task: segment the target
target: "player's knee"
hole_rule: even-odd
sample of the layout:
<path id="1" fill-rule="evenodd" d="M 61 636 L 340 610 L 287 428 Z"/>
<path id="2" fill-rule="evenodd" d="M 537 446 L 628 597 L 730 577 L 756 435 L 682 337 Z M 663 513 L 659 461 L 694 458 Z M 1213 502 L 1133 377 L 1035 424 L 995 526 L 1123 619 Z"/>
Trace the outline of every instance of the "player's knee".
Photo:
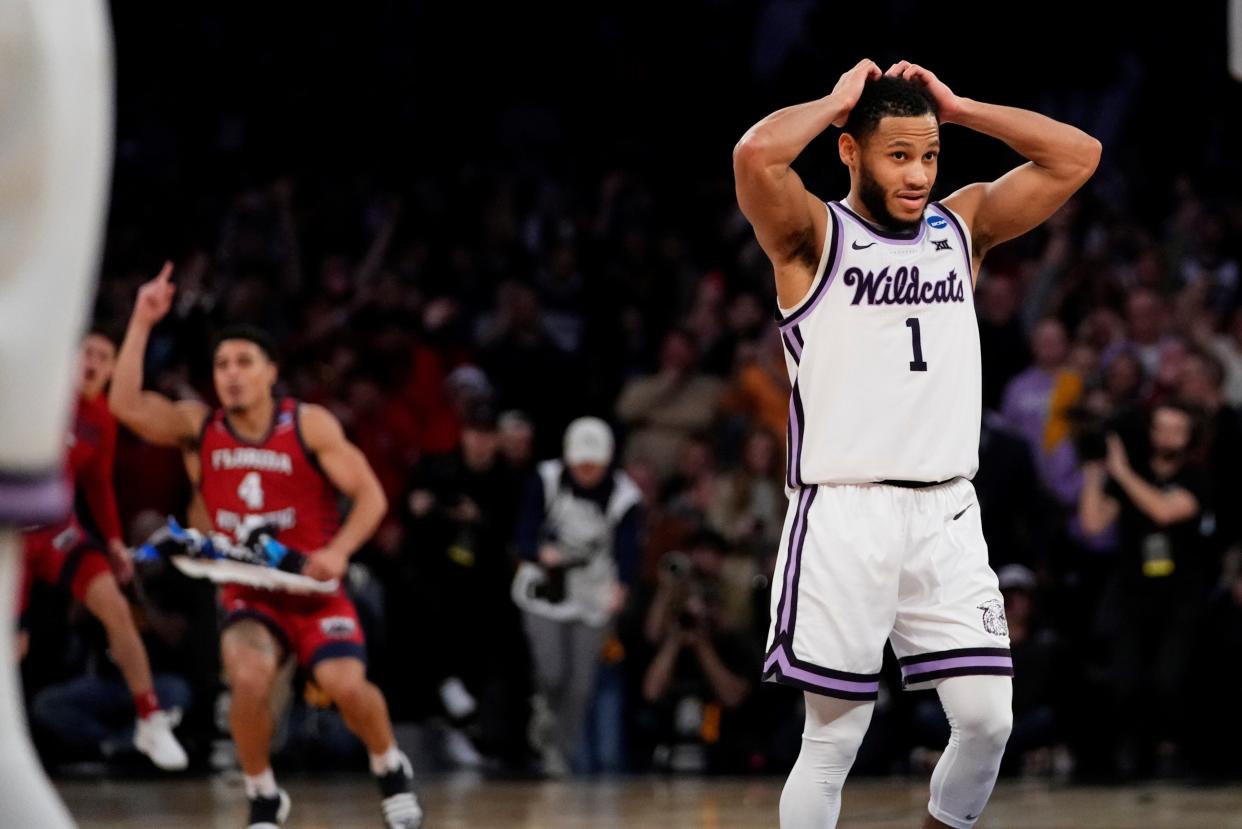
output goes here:
<path id="1" fill-rule="evenodd" d="M 315 675 L 316 683 L 338 707 L 350 709 L 365 703 L 369 695 L 370 686 L 363 670 L 334 666 L 333 670 L 316 670 Z"/>
<path id="2" fill-rule="evenodd" d="M 225 671 L 233 698 L 248 701 L 267 700 L 274 683 L 276 671 L 267 661 L 260 658 L 235 657 L 230 660 L 226 660 Z"/>
<path id="3" fill-rule="evenodd" d="M 329 694 L 339 707 L 353 710 L 366 705 L 370 697 L 369 690 L 369 684 L 365 678 L 354 678 L 337 685 Z"/>
<path id="4" fill-rule="evenodd" d="M 278 668 L 274 655 L 261 649 L 226 640 L 222 652 L 222 662 L 229 687 L 234 697 L 246 700 L 266 699 L 274 684 Z"/>
<path id="5" fill-rule="evenodd" d="M 998 705 L 979 705 L 957 713 L 955 724 L 960 740 L 970 743 L 978 748 L 998 752 L 1003 751 L 1012 730 L 1013 719 L 1011 707 Z"/>

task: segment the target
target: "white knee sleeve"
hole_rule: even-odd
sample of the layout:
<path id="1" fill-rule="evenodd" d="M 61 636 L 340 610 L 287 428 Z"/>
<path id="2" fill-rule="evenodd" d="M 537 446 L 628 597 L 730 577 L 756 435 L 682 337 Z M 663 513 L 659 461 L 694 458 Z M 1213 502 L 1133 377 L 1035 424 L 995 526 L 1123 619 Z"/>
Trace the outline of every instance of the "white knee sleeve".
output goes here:
<path id="1" fill-rule="evenodd" d="M 1012 680 L 1007 676 L 964 676 L 945 679 L 936 687 L 951 728 L 950 741 L 932 775 L 929 811 L 934 818 L 955 829 L 970 829 L 986 805 L 995 783 L 1004 751 L 1012 726 Z"/>
<path id="2" fill-rule="evenodd" d="M 869 724 L 874 702 L 849 702 L 806 693 L 806 723 L 800 753 L 784 787 L 780 802 L 780 829 L 833 829 L 836 825 L 841 803 L 841 790 Z"/>
<path id="3" fill-rule="evenodd" d="M 0 520 L 21 521 L 25 511 L 37 518 L 39 502 L 50 496 L 32 485 L 31 478 L 60 475 L 79 341 L 95 283 L 110 169 L 112 123 L 111 42 L 102 0 L 14 0 L 0 5 L 0 398 Z M 22 508 L 21 500 L 30 501 L 30 511 Z"/>

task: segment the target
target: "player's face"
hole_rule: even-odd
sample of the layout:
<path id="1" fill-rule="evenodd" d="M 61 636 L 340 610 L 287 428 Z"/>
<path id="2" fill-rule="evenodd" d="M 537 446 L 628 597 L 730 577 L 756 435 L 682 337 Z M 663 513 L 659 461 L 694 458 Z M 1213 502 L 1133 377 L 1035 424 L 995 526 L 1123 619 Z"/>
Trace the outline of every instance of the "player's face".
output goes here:
<path id="1" fill-rule="evenodd" d="M 116 356 L 115 346 L 106 338 L 96 335 L 88 335 L 83 342 L 80 355 L 81 377 L 81 391 L 86 396 L 93 397 L 101 393 L 111 377 L 115 366 Z"/>
<path id="2" fill-rule="evenodd" d="M 859 197 L 874 220 L 884 226 L 899 229 L 914 227 L 920 222 L 937 177 L 940 146 L 938 123 L 932 114 L 912 117 L 884 117 L 873 132 L 863 140 L 854 154 Z"/>
<path id="3" fill-rule="evenodd" d="M 222 405 L 228 412 L 242 412 L 270 399 L 277 372 L 276 366 L 257 344 L 244 340 L 224 340 L 218 347 L 215 354 L 213 372 L 215 387 Z"/>

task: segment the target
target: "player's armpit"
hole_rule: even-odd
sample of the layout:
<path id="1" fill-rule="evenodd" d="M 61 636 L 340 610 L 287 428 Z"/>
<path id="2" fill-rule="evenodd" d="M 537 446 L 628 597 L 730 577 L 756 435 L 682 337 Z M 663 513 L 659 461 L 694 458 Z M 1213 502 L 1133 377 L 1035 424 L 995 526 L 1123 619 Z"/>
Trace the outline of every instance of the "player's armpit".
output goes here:
<path id="1" fill-rule="evenodd" d="M 739 206 L 753 228 L 758 242 L 773 264 L 776 276 L 778 299 L 782 307 L 793 307 L 804 297 L 814 277 L 827 232 L 827 217 L 822 202 L 807 191 L 801 179 L 793 169 L 766 164 L 758 152 L 747 148 L 744 140 L 734 151 L 735 184 Z"/>
<path id="2" fill-rule="evenodd" d="M 313 454 L 327 478 L 340 492 L 356 502 L 363 493 L 373 489 L 379 492 L 379 497 L 383 498 L 382 489 L 366 458 L 358 448 L 348 440 L 340 423 L 326 408 L 312 404 L 302 404 L 299 408 L 299 427 L 308 450 Z"/>

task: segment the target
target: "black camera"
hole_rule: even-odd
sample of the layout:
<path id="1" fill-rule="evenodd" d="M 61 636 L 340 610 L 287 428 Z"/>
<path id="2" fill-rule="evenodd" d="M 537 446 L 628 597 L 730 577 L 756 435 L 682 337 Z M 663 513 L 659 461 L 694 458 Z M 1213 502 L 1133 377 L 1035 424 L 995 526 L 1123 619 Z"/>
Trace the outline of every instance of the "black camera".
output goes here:
<path id="1" fill-rule="evenodd" d="M 1073 406 L 1067 412 L 1071 428 L 1071 439 L 1080 462 L 1103 461 L 1107 454 L 1106 435 L 1116 429 L 1113 417 L 1104 416 L 1082 406 Z"/>
<path id="2" fill-rule="evenodd" d="M 544 576 L 543 580 L 535 583 L 532 591 L 535 598 L 554 604 L 558 604 L 564 601 L 566 597 L 566 569 L 562 567 L 555 567 L 551 568 L 545 567 L 543 570 Z"/>

